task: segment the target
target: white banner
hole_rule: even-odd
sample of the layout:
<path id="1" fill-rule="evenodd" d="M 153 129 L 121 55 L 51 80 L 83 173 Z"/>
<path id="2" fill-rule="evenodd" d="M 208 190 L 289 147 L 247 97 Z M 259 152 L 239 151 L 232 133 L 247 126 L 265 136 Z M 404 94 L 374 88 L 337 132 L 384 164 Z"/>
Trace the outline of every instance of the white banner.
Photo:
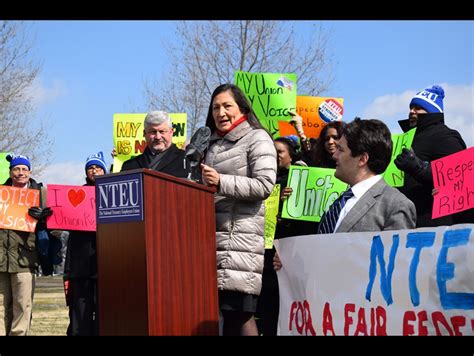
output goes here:
<path id="1" fill-rule="evenodd" d="M 279 335 L 474 335 L 474 241 L 473 234 L 474 223 L 412 230 L 299 236 L 274 241 L 284 267 L 278 272 L 280 294 L 280 309 L 278 331 Z"/>

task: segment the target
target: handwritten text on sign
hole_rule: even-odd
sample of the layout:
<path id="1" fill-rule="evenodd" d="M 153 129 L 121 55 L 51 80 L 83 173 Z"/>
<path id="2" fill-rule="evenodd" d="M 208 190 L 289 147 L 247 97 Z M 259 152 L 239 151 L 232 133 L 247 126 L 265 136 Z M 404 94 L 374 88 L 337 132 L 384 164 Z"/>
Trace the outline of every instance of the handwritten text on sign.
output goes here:
<path id="1" fill-rule="evenodd" d="M 146 113 L 131 113 L 127 114 L 114 114 L 113 123 L 113 135 L 114 145 L 117 155 L 114 157 L 113 172 L 120 172 L 123 162 L 129 159 L 137 156 L 143 153 L 146 148 L 146 141 L 144 137 L 144 128 L 143 126 Z M 183 147 L 186 140 L 187 130 L 186 125 L 187 121 L 187 117 L 186 113 L 168 113 L 172 120 L 172 124 L 174 131 L 172 141 L 180 149 Z"/>
<path id="2" fill-rule="evenodd" d="M 347 189 L 347 184 L 334 177 L 335 170 L 326 168 L 312 167 L 290 166 L 287 186 L 291 187 L 293 191 L 289 198 L 284 201 L 282 212 L 282 218 L 319 222 L 324 212 L 328 210 L 329 206 L 338 198 L 341 193 Z"/>
<path id="3" fill-rule="evenodd" d="M 434 187 L 438 189 L 438 194 L 434 195 L 434 199 L 432 215 L 432 219 L 474 208 L 474 146 L 470 148 L 431 162 L 432 172 L 434 183 Z"/>
<path id="4" fill-rule="evenodd" d="M 95 190 L 95 186 L 80 186 L 58 185 L 48 185 L 47 190 L 47 205 L 53 210 L 53 214 L 47 220 L 47 228 L 52 229 L 91 231 L 96 231 L 96 225 Z"/>
<path id="5" fill-rule="evenodd" d="M 319 138 L 321 130 L 330 122 L 335 120 L 342 121 L 343 111 L 344 113 L 343 106 L 344 99 L 342 98 L 319 97 L 305 96 L 297 96 L 296 103 L 296 113 L 302 117 L 303 130 L 306 136 L 310 138 Z M 296 130 L 293 125 L 285 121 L 278 121 L 278 125 L 281 136 L 293 135 L 297 134 Z M 329 112 L 330 113 L 325 116 L 325 112 Z"/>
<path id="6" fill-rule="evenodd" d="M 393 144 L 392 153 L 391 159 L 389 164 L 382 176 L 388 185 L 395 187 L 402 187 L 404 184 L 404 172 L 397 168 L 394 162 L 398 155 L 402 152 L 403 148 L 410 149 L 412 146 L 414 136 L 416 132 L 416 128 L 414 128 L 405 133 L 401 134 L 391 134 Z"/>
<path id="7" fill-rule="evenodd" d="M 280 294 L 279 333 L 297 335 L 474 335 L 474 277 L 471 269 L 474 264 L 474 247 L 473 224 L 458 225 L 395 231 L 339 233 L 329 235 L 311 235 L 285 238 L 274 242 L 283 266 L 278 275 Z"/>
<path id="8" fill-rule="evenodd" d="M 39 206 L 39 198 L 40 190 L 19 188 L 7 186 L 0 186 L 0 229 L 6 229 L 33 232 L 36 226 L 37 220 L 28 215 L 28 209 L 33 206 Z"/>
<path id="9" fill-rule="evenodd" d="M 295 111 L 296 107 L 296 82 L 297 78 L 295 73 L 255 73 L 236 71 L 234 75 L 235 84 L 240 87 L 249 100 L 256 115 L 260 122 L 269 132 L 274 138 L 279 136 L 278 120 L 289 121 L 291 118 L 290 111 Z"/>

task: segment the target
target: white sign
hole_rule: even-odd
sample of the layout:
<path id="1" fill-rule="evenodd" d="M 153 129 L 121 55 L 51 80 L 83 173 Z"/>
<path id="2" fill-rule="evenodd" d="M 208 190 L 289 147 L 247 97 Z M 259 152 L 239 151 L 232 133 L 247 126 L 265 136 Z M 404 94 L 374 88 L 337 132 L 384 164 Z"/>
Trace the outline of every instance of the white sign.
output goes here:
<path id="1" fill-rule="evenodd" d="M 280 293 L 280 309 L 278 331 L 279 335 L 474 335 L 474 241 L 473 234 L 474 224 L 459 225 L 411 230 L 300 236 L 282 239 L 274 242 L 281 259 L 283 267 L 278 273 Z"/>

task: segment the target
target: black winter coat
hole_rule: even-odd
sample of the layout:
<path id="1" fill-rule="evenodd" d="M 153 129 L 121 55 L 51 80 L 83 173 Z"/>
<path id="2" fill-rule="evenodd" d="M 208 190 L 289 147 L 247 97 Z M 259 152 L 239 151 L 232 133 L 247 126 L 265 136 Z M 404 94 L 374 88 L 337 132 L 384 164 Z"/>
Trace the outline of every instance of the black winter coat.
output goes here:
<path id="1" fill-rule="evenodd" d="M 448 128 L 444 123 L 444 113 L 433 113 L 431 114 L 422 114 L 418 115 L 417 129 L 414 138 L 412 147 L 417 157 L 424 161 L 430 162 L 437 159 L 447 156 L 460 151 L 466 149 L 466 145 L 458 131 Z M 398 189 L 415 204 L 417 214 L 417 227 L 451 225 L 456 222 L 451 215 L 431 220 L 433 201 L 432 191 L 434 187 L 430 164 L 427 169 L 418 177 L 414 177 L 409 174 L 405 173 L 405 185 Z M 404 133 L 410 130 L 408 119 L 398 121 Z"/>
<path id="2" fill-rule="evenodd" d="M 167 149 L 170 150 L 166 154 L 161 160 L 155 170 L 164 173 L 177 177 L 183 178 L 187 177 L 190 170 L 189 163 L 185 157 L 185 151 L 178 149 L 174 143 Z M 145 153 L 128 160 L 124 163 L 121 169 L 122 172 L 125 171 L 142 168 L 149 168 L 149 162 Z M 145 149 L 146 153 L 150 151 L 148 148 Z"/>

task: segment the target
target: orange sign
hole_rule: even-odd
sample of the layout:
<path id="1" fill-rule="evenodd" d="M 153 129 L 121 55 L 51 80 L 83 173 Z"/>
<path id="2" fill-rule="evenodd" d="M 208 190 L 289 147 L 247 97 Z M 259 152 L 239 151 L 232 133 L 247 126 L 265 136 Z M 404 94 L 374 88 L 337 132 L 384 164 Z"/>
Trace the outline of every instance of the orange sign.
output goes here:
<path id="1" fill-rule="evenodd" d="M 39 201 L 40 191 L 35 189 L 28 189 L 5 186 L 0 186 L 0 228 L 5 229 L 32 232 L 35 230 L 37 220 L 28 215 L 28 208 L 35 206 L 39 206 Z"/>
<path id="2" fill-rule="evenodd" d="M 322 129 L 329 122 L 338 120 L 342 120 L 343 110 L 343 98 L 316 97 L 308 96 L 297 96 L 296 108 L 297 112 L 295 112 L 303 118 L 303 128 L 305 135 L 309 138 L 318 138 Z M 279 121 L 278 123 L 280 134 L 281 136 L 296 135 L 296 131 L 292 125 L 287 122 Z"/>

